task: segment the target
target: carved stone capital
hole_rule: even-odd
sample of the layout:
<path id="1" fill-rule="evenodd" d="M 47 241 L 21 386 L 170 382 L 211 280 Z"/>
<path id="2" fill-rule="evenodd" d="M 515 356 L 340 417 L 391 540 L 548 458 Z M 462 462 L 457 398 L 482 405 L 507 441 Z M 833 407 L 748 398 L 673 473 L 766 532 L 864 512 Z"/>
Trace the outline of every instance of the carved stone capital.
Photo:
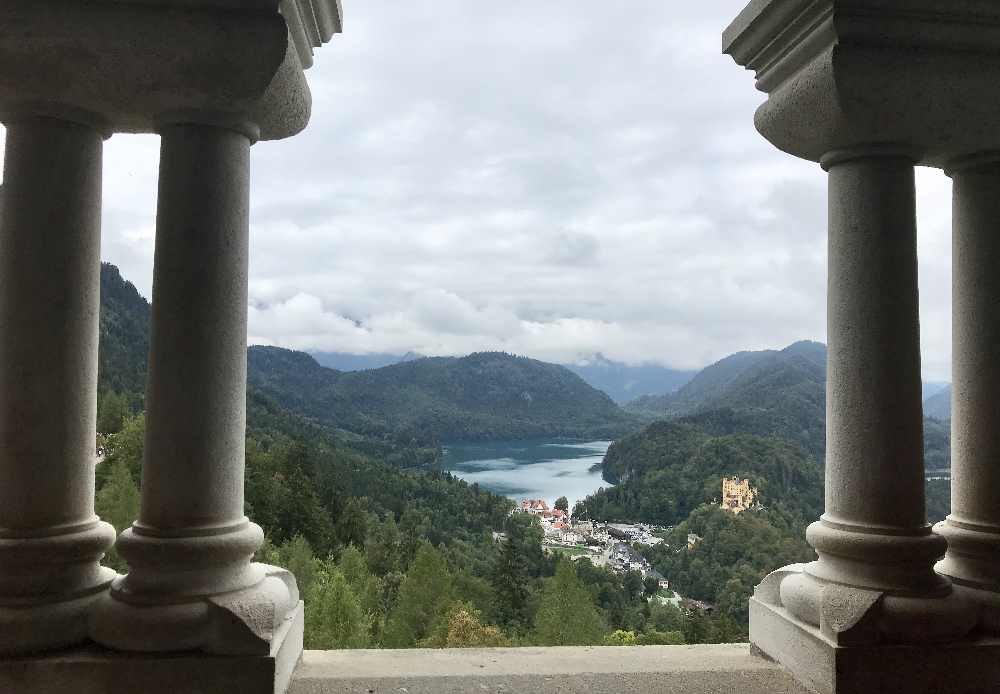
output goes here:
<path id="1" fill-rule="evenodd" d="M 233 120 L 255 124 L 262 139 L 279 139 L 298 133 L 308 122 L 312 102 L 303 71 L 312 61 L 312 50 L 340 30 L 340 9 L 336 0 L 262 0 L 251 4 L 220 0 L 134 0 L 82 3 L 71 0 L 9 0 L 0 5 L 0 41 L 5 69 L 0 79 L 0 120 L 43 103 L 47 110 L 72 121 L 80 113 L 93 114 L 113 132 L 154 132 L 162 115 L 186 111 L 230 114 Z"/>
<path id="2" fill-rule="evenodd" d="M 829 151 L 868 143 L 897 142 L 918 151 L 920 163 L 939 167 L 962 155 L 1000 148 L 1000 134 L 994 126 L 1000 101 L 995 86 L 1000 78 L 1000 7 L 987 0 L 945 4 L 934 0 L 763 0 L 750 3 L 723 35 L 723 51 L 757 74 L 757 87 L 769 96 L 754 118 L 758 131 L 778 148 L 799 157 L 816 161 Z"/>

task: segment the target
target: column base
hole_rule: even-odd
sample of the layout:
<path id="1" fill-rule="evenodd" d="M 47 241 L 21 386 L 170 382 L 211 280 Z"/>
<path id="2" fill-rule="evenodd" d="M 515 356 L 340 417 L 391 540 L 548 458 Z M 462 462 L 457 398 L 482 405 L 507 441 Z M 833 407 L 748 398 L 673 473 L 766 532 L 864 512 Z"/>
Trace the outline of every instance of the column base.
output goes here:
<path id="1" fill-rule="evenodd" d="M 841 647 L 818 628 L 797 619 L 786 609 L 755 596 L 750 599 L 750 641 L 755 650 L 781 664 L 801 683 L 821 694 L 911 694 L 915 692 L 933 692 L 937 694 L 981 694 L 1000 686 L 1000 639 L 965 640 L 946 644 L 899 645 L 879 643 Z"/>
<path id="2" fill-rule="evenodd" d="M 0 535 L 0 656 L 19 655 L 54 650 L 84 643 L 87 639 L 89 610 L 106 593 L 117 573 L 98 564 L 114 540 L 114 528 L 105 522 L 94 521 L 35 536 L 18 536 L 12 532 Z"/>
<path id="3" fill-rule="evenodd" d="M 294 575 L 282 568 L 255 563 L 248 566 L 261 577 L 259 582 L 245 589 L 200 596 L 158 596 L 154 601 L 143 595 L 130 595 L 125 588 L 129 575 L 119 578 L 95 606 L 90 618 L 90 637 L 103 646 L 117 650 L 145 653 L 161 653 L 195 651 L 216 655 L 267 655 L 301 604 Z"/>
<path id="4" fill-rule="evenodd" d="M 948 553 L 934 568 L 951 580 L 958 592 L 980 608 L 980 625 L 983 630 L 1000 637 L 1000 526 L 976 524 L 956 518 L 954 514 L 935 526 L 934 530 L 948 540 Z"/>
<path id="5" fill-rule="evenodd" d="M 83 643 L 88 639 L 88 615 L 93 606 L 106 592 L 116 574 L 112 570 L 104 568 L 101 572 L 103 580 L 96 585 L 90 593 L 63 601 L 22 607 L 0 606 L 0 656 L 4 656 L 51 651 Z M 6 691 L 0 685 L 0 691 Z"/>
<path id="6" fill-rule="evenodd" d="M 114 652 L 96 646 L 49 656 L 25 657 L 0 661 L 0 692 L 45 692 L 49 694 L 175 694 L 216 694 L 220 692 L 239 692 L 243 694 L 283 694 L 287 691 L 291 676 L 302 654 L 303 642 L 303 606 L 300 601 L 274 636 L 269 653 L 262 655 L 218 656 L 195 653 L 161 654 L 138 654 Z"/>
<path id="7" fill-rule="evenodd" d="M 979 610 L 979 628 L 986 634 L 994 636 L 1000 636 L 1000 592 L 985 590 L 970 586 L 961 585 L 956 583 L 954 588 L 955 592 L 971 604 L 978 606 Z"/>

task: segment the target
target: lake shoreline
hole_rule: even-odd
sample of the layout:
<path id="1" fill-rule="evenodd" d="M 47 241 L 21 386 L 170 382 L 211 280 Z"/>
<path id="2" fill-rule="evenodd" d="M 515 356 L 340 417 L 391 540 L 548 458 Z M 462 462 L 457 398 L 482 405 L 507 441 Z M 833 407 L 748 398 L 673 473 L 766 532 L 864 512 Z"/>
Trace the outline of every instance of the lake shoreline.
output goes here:
<path id="1" fill-rule="evenodd" d="M 610 486 L 601 476 L 601 463 L 611 441 L 562 438 L 537 439 L 484 442 L 449 443 L 442 446 L 442 469 L 469 483 L 517 502 L 524 498 L 543 499 L 551 506 L 557 497 L 566 496 L 572 509 L 573 504 L 601 488 Z"/>

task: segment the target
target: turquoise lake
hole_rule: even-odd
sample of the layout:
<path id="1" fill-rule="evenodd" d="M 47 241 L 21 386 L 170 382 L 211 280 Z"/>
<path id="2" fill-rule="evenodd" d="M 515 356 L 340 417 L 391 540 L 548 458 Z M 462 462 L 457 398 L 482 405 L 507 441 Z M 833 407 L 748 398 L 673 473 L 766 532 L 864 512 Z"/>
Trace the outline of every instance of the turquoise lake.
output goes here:
<path id="1" fill-rule="evenodd" d="M 610 485 L 602 479 L 600 471 L 591 469 L 602 460 L 611 442 L 607 441 L 573 442 L 535 440 L 480 443 L 457 443 L 444 445 L 443 468 L 460 478 L 495 493 L 505 495 L 516 501 L 526 498 L 543 498 L 551 507 L 556 498 L 566 495 L 572 508 L 574 504 L 596 490 Z"/>

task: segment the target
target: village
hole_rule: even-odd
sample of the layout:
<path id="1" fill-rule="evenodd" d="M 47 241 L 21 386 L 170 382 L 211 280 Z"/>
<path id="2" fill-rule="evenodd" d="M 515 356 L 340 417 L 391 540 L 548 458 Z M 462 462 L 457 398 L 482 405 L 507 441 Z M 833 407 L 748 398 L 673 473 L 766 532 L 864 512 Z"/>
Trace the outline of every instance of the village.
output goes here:
<path id="1" fill-rule="evenodd" d="M 604 566 L 620 574 L 636 571 L 644 580 L 651 578 L 658 582 L 659 588 L 656 598 L 663 602 L 668 602 L 678 605 L 682 603 L 704 610 L 712 610 L 710 605 L 685 599 L 670 589 L 669 579 L 656 570 L 645 556 L 638 550 L 637 546 L 654 546 L 664 542 L 672 528 L 647 524 L 626 524 L 574 519 L 566 509 L 551 507 L 543 499 L 523 499 L 512 512 L 528 514 L 538 519 L 543 531 L 542 549 L 548 553 L 559 553 L 575 561 L 585 559 L 597 566 Z M 753 488 L 749 480 L 726 476 L 722 481 L 722 499 L 714 501 L 723 509 L 734 514 L 760 507 L 757 489 Z M 685 546 L 677 551 L 694 549 L 701 539 L 698 535 L 688 534 Z"/>

